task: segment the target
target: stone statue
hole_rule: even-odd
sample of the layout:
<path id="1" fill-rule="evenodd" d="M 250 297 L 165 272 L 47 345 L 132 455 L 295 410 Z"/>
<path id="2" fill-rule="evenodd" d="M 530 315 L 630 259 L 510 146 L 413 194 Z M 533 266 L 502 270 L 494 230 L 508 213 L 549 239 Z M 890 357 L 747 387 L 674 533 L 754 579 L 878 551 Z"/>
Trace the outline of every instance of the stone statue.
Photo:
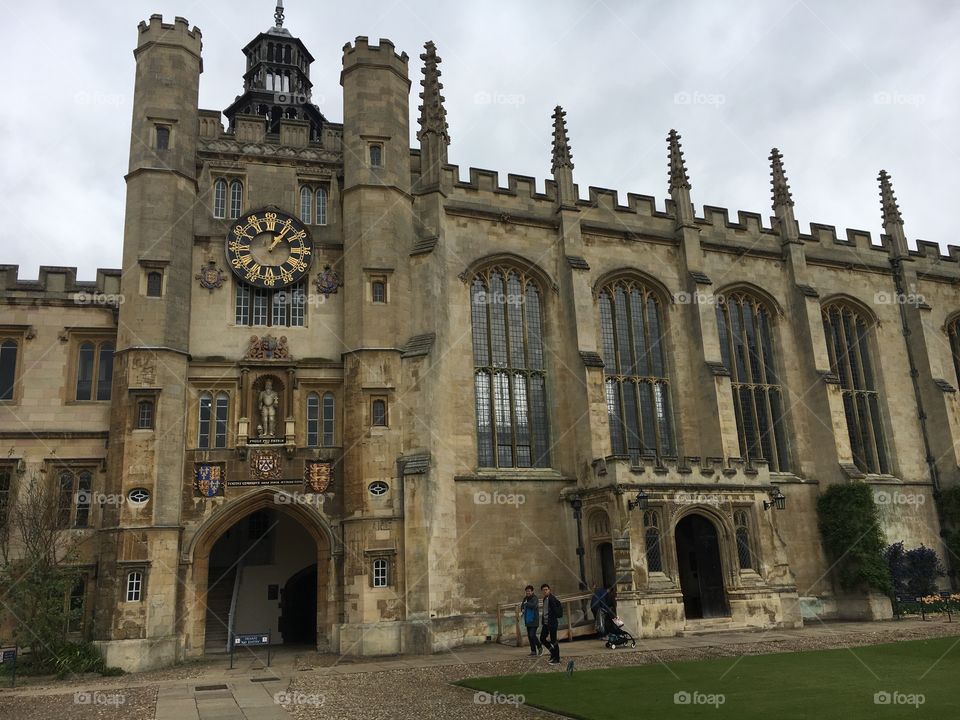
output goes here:
<path id="1" fill-rule="evenodd" d="M 265 437 L 274 437 L 275 433 L 275 426 L 277 407 L 279 403 L 279 396 L 272 388 L 272 379 L 266 379 L 263 390 L 259 394 L 259 408 L 263 432 L 260 434 Z"/>

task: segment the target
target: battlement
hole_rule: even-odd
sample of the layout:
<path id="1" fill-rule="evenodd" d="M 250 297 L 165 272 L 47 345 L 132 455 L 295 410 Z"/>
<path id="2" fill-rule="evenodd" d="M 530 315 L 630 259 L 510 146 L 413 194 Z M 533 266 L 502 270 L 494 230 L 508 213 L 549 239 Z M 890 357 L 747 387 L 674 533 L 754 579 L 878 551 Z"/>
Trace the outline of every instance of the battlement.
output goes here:
<path id="1" fill-rule="evenodd" d="M 392 69 L 404 78 L 408 80 L 408 54 L 404 52 L 397 54 L 393 42 L 388 39 L 381 38 L 378 45 L 370 45 L 367 36 L 358 36 L 352 45 L 348 42 L 343 47 L 343 74 L 360 65 L 384 67 Z"/>
<path id="2" fill-rule="evenodd" d="M 201 30 L 195 26 L 190 30 L 188 22 L 184 17 L 176 16 L 173 24 L 163 22 L 163 16 L 159 14 L 152 14 L 148 23 L 142 20 L 138 26 L 139 33 L 137 50 L 152 44 L 179 45 L 196 54 L 199 58 L 202 48 Z"/>
<path id="3" fill-rule="evenodd" d="M 19 265 L 0 265 L 0 296 L 9 296 L 13 293 L 27 293 L 32 297 L 38 294 L 60 299 L 67 295 L 81 294 L 85 296 L 119 296 L 122 271 L 118 269 L 108 269 L 98 268 L 95 281 L 78 281 L 76 277 L 76 267 L 52 266 L 40 266 L 38 279 L 28 279 L 19 277 Z"/>

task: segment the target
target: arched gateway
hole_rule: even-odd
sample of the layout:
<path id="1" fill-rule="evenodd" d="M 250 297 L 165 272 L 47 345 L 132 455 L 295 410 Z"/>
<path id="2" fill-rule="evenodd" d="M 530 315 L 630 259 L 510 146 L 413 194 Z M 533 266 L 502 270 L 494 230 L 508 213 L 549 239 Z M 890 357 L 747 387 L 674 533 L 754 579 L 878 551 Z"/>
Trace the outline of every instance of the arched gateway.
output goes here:
<path id="1" fill-rule="evenodd" d="M 724 588 L 724 577 L 717 528 L 708 518 L 701 514 L 691 513 L 680 520 L 676 526 L 675 535 L 678 570 L 683 598 L 685 617 L 691 619 L 729 616 L 730 612 Z"/>
<path id="2" fill-rule="evenodd" d="M 229 632 L 248 633 L 270 632 L 273 644 L 308 644 L 321 648 L 328 647 L 336 617 L 335 602 L 334 538 L 323 515 L 312 505 L 284 501 L 294 497 L 265 486 L 222 507 L 199 528 L 186 549 L 183 618 L 183 654 L 188 657 L 226 651 Z"/>

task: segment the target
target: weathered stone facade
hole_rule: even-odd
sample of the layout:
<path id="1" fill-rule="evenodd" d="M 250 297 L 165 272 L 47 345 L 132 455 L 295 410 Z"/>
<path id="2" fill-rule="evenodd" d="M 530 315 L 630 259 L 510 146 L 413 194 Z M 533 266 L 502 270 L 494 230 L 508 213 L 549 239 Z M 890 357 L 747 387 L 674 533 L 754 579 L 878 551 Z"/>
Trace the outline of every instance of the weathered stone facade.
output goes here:
<path id="1" fill-rule="evenodd" d="M 876 245 L 868 233 L 815 224 L 801 234 L 779 152 L 772 154 L 774 216 L 767 225 L 760 215 L 706 206 L 696 215 L 677 134 L 668 136 L 670 195 L 661 211 L 651 197 L 590 188 L 585 199 L 578 194 L 563 111 L 554 112 L 553 178 L 540 194 L 533 178 L 469 169 L 466 182 L 447 160 L 448 132 L 435 46 L 426 43 L 417 149 L 409 148 L 410 59 L 386 40 L 355 39 L 342 53 L 343 124 L 328 121 L 308 101 L 310 55 L 279 23 L 248 44 L 244 93 L 226 113 L 198 109 L 201 31 L 154 15 L 139 31 L 122 271 L 101 270 L 95 283 L 77 283 L 72 269 L 44 267 L 38 282 L 18 280 L 15 266 L 0 271 L 0 336 L 18 342 L 15 393 L 0 405 L 0 428 L 17 481 L 34 469 L 80 464 L 95 467 L 94 491 L 112 499 L 145 488 L 149 501 L 94 503 L 86 532 L 91 538 L 87 634 L 102 645 L 110 663 L 137 669 L 204 654 L 212 549 L 223 535 L 262 509 L 293 517 L 316 543 L 316 640 L 319 647 L 360 655 L 427 652 L 496 635 L 496 605 L 518 598 L 525 584 L 549 581 L 561 595 L 578 590 L 580 537 L 586 582 L 616 581 L 619 613 L 639 635 L 673 635 L 689 626 L 693 615 L 728 615 L 734 625 L 795 626 L 808 619 L 856 615 L 872 604 L 840 593 L 821 548 L 814 507 L 821 491 L 832 483 L 867 482 L 893 500 L 880 506 L 887 539 L 942 549 L 933 489 L 957 482 L 958 383 L 947 330 L 960 308 L 960 249 L 945 258 L 931 242 L 909 252 L 888 176 L 881 176 L 884 231 Z M 474 277 L 493 266 L 521 274 L 536 288 L 543 357 L 548 450 L 542 467 L 479 460 Z M 604 339 L 600 297 L 620 281 L 644 288 L 655 306 L 665 368 L 625 387 L 666 387 L 669 410 L 657 410 L 670 443 L 623 453 L 612 439 L 609 400 L 614 361 Z M 716 305 L 739 292 L 768 311 L 772 355 L 764 360 L 782 391 L 783 444 L 776 462 L 747 450 L 737 372 L 724 348 Z M 227 234 L 261 210 L 300 218 L 312 243 L 300 318 L 271 291 L 248 287 L 224 256 Z M 832 362 L 822 313 L 836 301 L 868 321 L 862 344 L 872 360 L 877 401 L 868 447 L 882 445 L 883 467 L 866 467 L 851 444 L 843 383 Z M 115 344 L 110 400 L 77 401 L 77 343 L 87 337 Z M 278 433 L 265 438 L 258 398 L 269 378 L 278 397 Z M 330 486 L 318 493 L 303 481 L 307 462 L 331 461 Z M 693 605 L 685 582 L 703 583 L 710 556 L 716 553 L 715 607 L 704 589 Z M 311 426 L 310 403 L 330 396 L 333 407 L 328 435 L 320 408 Z M 223 473 L 223 486 L 198 484 L 203 468 Z M 692 516 L 706 520 L 711 532 L 686 537 Z M 131 572 L 141 574 L 142 595 L 129 598 Z M 785 510 L 768 507 L 776 490 L 787 497 Z M 642 489 L 646 508 L 632 507 Z"/>

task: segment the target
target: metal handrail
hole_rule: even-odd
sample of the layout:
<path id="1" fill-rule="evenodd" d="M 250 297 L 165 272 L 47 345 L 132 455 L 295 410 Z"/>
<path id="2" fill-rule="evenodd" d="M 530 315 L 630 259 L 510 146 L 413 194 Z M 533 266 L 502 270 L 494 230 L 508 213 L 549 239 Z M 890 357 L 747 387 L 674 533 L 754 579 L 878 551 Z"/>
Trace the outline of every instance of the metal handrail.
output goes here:
<path id="1" fill-rule="evenodd" d="M 513 611 L 517 645 L 519 647 L 522 641 L 521 630 L 521 609 L 522 601 L 504 603 L 497 605 L 497 635 L 496 642 L 502 642 L 504 626 L 504 617 L 508 612 Z M 567 607 L 592 599 L 592 593 L 587 592 L 561 596 L 556 596 L 564 606 L 564 617 L 567 640 L 573 640 L 573 613 L 569 612 Z M 593 623 L 585 623 L 576 627 L 593 627 Z M 539 604 L 542 608 L 542 599 Z"/>

